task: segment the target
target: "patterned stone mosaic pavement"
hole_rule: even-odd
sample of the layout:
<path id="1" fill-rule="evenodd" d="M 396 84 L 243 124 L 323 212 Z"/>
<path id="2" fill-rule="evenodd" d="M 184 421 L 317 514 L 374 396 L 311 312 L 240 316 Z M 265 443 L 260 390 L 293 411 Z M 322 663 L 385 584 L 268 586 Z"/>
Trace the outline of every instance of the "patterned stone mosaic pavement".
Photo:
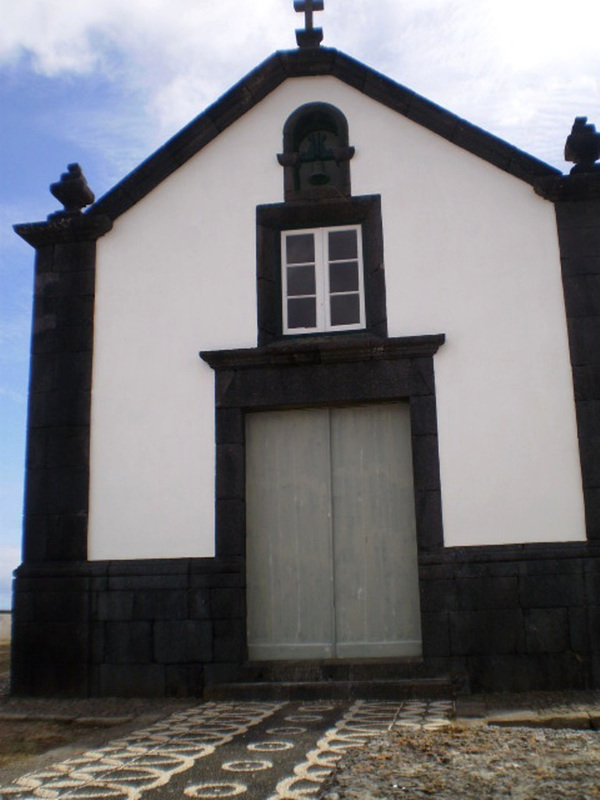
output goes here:
<path id="1" fill-rule="evenodd" d="M 448 725 L 453 708 L 452 702 L 443 700 L 429 701 L 408 700 L 401 702 L 380 701 L 283 703 L 259 702 L 215 702 L 203 704 L 172 715 L 146 728 L 40 771 L 22 776 L 11 785 L 0 788 L 0 800 L 133 800 L 192 799 L 241 797 L 245 800 L 305 800 L 316 797 L 323 781 L 328 777 L 343 754 L 364 744 L 395 726 L 431 730 Z"/>

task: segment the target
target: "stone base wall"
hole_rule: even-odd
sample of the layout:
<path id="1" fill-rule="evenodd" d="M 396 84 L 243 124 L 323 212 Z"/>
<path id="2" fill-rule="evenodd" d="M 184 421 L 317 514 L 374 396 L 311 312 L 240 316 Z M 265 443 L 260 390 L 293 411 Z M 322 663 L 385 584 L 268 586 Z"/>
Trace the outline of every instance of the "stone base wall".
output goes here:
<path id="1" fill-rule="evenodd" d="M 208 683 L 240 680 L 246 660 L 245 568 L 243 559 L 202 559 L 194 560 L 87 563 L 20 567 L 16 581 L 13 633 L 12 691 L 17 694 L 79 696 L 199 696 Z M 420 556 L 420 576 L 423 631 L 423 666 L 428 674 L 452 674 L 470 691 L 488 691 L 600 687 L 600 547 L 587 544 L 443 549 Z"/>

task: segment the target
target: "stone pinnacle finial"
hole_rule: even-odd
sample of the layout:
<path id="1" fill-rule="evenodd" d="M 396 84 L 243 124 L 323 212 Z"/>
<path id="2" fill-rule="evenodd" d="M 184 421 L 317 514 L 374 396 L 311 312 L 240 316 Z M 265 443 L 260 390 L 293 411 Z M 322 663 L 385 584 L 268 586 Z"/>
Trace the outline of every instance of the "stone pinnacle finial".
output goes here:
<path id="1" fill-rule="evenodd" d="M 313 23 L 313 12 L 324 10 L 324 0 L 294 0 L 294 11 L 305 13 L 305 29 L 296 30 L 296 37 L 297 43 L 300 48 L 318 48 L 323 38 L 323 32 L 321 28 L 314 28 Z"/>
<path id="2" fill-rule="evenodd" d="M 596 132 L 595 125 L 587 123 L 587 117 L 576 117 L 571 132 L 566 141 L 564 155 L 566 161 L 572 162 L 576 165 L 571 169 L 571 174 L 596 172 L 600 170 L 600 165 L 595 163 L 600 157 L 600 133 Z"/>
<path id="3" fill-rule="evenodd" d="M 79 164 L 68 164 L 68 172 L 62 174 L 59 182 L 51 184 L 50 191 L 54 197 L 58 199 L 64 206 L 64 210 L 57 212 L 51 216 L 68 216 L 81 214 L 81 209 L 93 203 L 95 198 L 87 183 L 85 177 Z"/>

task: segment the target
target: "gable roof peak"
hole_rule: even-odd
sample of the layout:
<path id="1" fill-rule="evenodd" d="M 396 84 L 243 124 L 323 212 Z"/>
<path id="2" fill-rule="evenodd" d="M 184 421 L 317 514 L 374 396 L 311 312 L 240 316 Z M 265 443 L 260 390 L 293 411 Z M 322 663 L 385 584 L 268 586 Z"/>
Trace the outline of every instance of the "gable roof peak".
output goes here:
<path id="1" fill-rule="evenodd" d="M 542 177 L 553 177 L 561 175 L 560 171 L 455 115 L 337 49 L 316 46 L 276 52 L 248 74 L 89 208 L 87 214 L 106 214 L 112 221 L 124 213 L 227 128 L 247 113 L 289 78 L 332 76 L 374 100 L 486 161 L 533 186 Z"/>

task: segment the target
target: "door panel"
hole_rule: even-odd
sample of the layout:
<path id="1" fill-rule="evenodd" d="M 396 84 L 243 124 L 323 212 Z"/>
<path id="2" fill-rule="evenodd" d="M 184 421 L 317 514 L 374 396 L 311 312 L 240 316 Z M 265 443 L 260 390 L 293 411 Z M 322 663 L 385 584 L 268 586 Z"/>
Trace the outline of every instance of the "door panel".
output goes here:
<path id="1" fill-rule="evenodd" d="M 247 569 L 248 637 L 250 658 L 259 660 L 273 658 L 324 658 L 334 656 L 333 585 L 329 435 L 329 422 L 327 409 L 267 412 L 248 415 L 246 427 Z"/>
<path id="2" fill-rule="evenodd" d="M 420 621 L 409 408 L 404 403 L 386 405 L 266 412 L 246 416 L 246 459 L 248 644 L 250 659 L 355 658 L 416 655 L 421 652 Z"/>
<path id="3" fill-rule="evenodd" d="M 331 413 L 331 431 L 336 640 L 338 657 L 396 656 L 415 655 L 421 652 L 420 613 L 418 598 L 418 581 L 409 408 L 406 404 L 333 409 Z"/>

